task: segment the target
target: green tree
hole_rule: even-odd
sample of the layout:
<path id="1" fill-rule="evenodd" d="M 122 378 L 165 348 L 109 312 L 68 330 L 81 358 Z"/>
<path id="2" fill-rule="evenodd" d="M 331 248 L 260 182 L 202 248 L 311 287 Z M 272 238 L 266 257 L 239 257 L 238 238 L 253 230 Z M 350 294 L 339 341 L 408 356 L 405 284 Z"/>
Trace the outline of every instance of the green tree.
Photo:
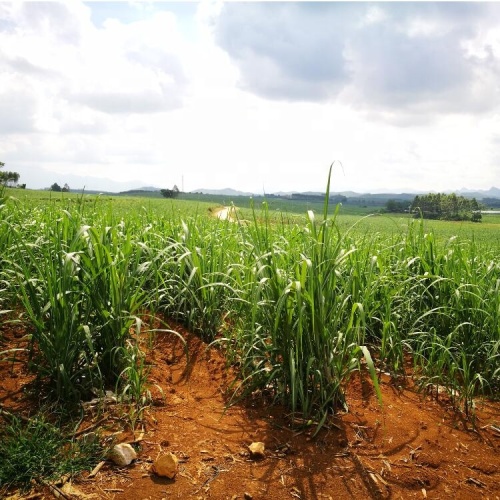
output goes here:
<path id="1" fill-rule="evenodd" d="M 173 188 L 174 189 L 161 189 L 160 191 L 163 197 L 168 198 L 177 198 L 179 194 L 179 190 L 177 186 L 175 184 Z"/>
<path id="2" fill-rule="evenodd" d="M 0 174 L 0 183 L 4 186 L 9 186 L 7 185 L 13 186 L 17 183 L 20 177 L 20 174 L 16 172 L 6 171 L 1 171 Z M 1 169 L 5 166 L 5 162 L 0 162 L 0 169 Z"/>
<path id="3" fill-rule="evenodd" d="M 409 202 L 405 201 L 397 200 L 393 199 L 389 199 L 386 203 L 385 208 L 387 212 L 392 213 L 403 213 L 408 211 Z"/>
<path id="4" fill-rule="evenodd" d="M 52 186 L 51 184 L 50 191 L 58 192 L 61 192 L 62 190 L 58 183 L 54 183 Z"/>

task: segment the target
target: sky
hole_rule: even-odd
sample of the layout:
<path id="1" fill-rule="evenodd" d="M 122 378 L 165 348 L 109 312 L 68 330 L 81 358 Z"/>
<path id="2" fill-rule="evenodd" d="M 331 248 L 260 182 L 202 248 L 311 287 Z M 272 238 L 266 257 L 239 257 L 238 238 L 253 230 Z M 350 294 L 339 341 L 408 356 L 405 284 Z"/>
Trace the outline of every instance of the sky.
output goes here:
<path id="1" fill-rule="evenodd" d="M 382 192 L 443 191 L 500 187 L 500 3 L 368 2 L 144 2 L 67 2 L 0 2 L 0 158 L 7 170 L 21 173 L 20 182 L 33 189 L 68 183 L 72 189 L 122 190 L 146 186 L 186 190 L 230 188 L 257 193 L 325 190 L 329 166 L 334 162 L 331 191 Z"/>

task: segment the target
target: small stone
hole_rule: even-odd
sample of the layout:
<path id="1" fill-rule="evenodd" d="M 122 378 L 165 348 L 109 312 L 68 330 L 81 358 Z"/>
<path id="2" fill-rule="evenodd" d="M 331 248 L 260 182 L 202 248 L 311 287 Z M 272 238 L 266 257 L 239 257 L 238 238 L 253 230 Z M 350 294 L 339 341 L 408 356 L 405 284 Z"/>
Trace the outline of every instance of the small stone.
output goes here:
<path id="1" fill-rule="evenodd" d="M 264 457 L 265 451 L 265 447 L 264 443 L 260 442 L 254 442 L 248 447 L 252 458 L 260 458 Z"/>
<path id="2" fill-rule="evenodd" d="M 116 465 L 121 466 L 125 466 L 130 464 L 137 456 L 135 449 L 129 444 L 125 443 L 121 443 L 114 446 L 111 451 L 109 457 Z"/>
<path id="3" fill-rule="evenodd" d="M 246 492 L 244 494 L 244 499 L 247 500 L 252 500 L 253 498 L 253 497 L 250 493 Z"/>
<path id="4" fill-rule="evenodd" d="M 159 456 L 156 460 L 153 465 L 153 469 L 155 473 L 159 476 L 168 477 L 166 478 L 173 479 L 177 473 L 178 465 L 178 459 L 175 454 L 169 452 L 165 454 Z"/>

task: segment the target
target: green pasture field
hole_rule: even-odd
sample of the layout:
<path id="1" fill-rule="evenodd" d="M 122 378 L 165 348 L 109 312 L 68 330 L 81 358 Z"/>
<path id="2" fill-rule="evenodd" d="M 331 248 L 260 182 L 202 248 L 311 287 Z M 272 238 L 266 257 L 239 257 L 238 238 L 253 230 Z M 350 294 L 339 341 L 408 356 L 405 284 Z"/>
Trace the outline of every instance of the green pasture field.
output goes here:
<path id="1" fill-rule="evenodd" d="M 308 210 L 312 210 L 316 213 L 323 213 L 323 203 L 306 201 L 256 197 L 231 197 L 219 195 L 206 195 L 182 193 L 178 199 L 165 199 L 157 192 L 131 196 L 104 194 L 100 195 L 71 192 L 67 193 L 56 193 L 47 191 L 7 189 L 7 194 L 25 203 L 52 203 L 61 204 L 82 202 L 87 206 L 97 204 L 123 217 L 130 213 L 135 213 L 147 211 L 162 216 L 173 214 L 184 216 L 211 216 L 210 209 L 234 205 L 238 207 L 241 219 L 250 220 L 253 206 L 259 213 L 266 203 L 271 218 L 279 222 L 284 221 L 299 222 L 304 219 Z M 343 229 L 363 233 L 397 234 L 405 231 L 411 218 L 408 214 L 381 214 L 378 208 L 342 204 L 339 209 L 338 222 Z M 465 239 L 472 238 L 482 242 L 500 246 L 500 215 L 484 215 L 481 223 L 445 221 L 424 221 L 425 230 L 434 233 L 439 241 L 445 241 L 452 237 L 458 236 Z M 337 205 L 329 205 L 329 213 L 334 214 Z"/>
<path id="2" fill-rule="evenodd" d="M 181 193 L 177 199 L 164 199 L 159 192 L 146 192 L 132 195 L 118 194 L 113 195 L 105 194 L 100 195 L 72 192 L 68 193 L 32 190 L 6 189 L 7 193 L 11 196 L 27 202 L 44 201 L 51 201 L 58 203 L 70 200 L 82 200 L 86 203 L 92 203 L 97 199 L 110 202 L 117 210 L 121 210 L 125 207 L 135 210 L 139 207 L 146 207 L 152 210 L 162 210 L 166 207 L 173 207 L 183 213 L 202 213 L 212 207 L 227 206 L 235 205 L 241 209 L 243 214 L 248 214 L 252 206 L 259 208 L 266 202 L 270 213 L 292 215 L 304 215 L 308 209 L 321 213 L 323 209 L 323 201 L 316 202 L 296 200 L 289 200 L 282 198 L 266 198 L 258 196 L 252 198 L 243 196 L 231 197 L 220 195 L 211 195 L 188 193 Z M 349 215 L 366 215 L 373 212 L 370 208 L 347 204 L 342 206 L 342 214 Z M 330 213 L 334 213 L 335 205 L 329 208 Z"/>

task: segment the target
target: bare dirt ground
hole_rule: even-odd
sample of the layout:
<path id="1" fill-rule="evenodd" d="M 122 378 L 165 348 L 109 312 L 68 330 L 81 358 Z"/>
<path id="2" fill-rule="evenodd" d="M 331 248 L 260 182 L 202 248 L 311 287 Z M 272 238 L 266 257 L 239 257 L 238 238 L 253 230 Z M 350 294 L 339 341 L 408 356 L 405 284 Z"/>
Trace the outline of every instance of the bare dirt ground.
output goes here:
<path id="1" fill-rule="evenodd" d="M 447 499 L 500 499 L 500 403 L 478 401 L 476 430 L 453 410 L 444 396 L 439 400 L 418 394 L 409 382 L 404 388 L 382 375 L 383 408 L 379 406 L 367 377 L 355 376 L 348 386 L 349 412 L 335 416 L 316 437 L 312 437 L 313 429 L 294 429 L 283 408 L 270 405 L 265 396 L 257 395 L 227 409 L 227 389 L 232 377 L 219 350 L 208 347 L 192 334 L 176 327 L 186 340 L 189 352 L 189 363 L 182 344 L 175 336 L 160 333 L 147 357 L 151 366 L 150 381 L 153 404 L 144 411 L 144 418 L 133 435 L 129 428 L 125 409 L 111 404 L 100 415 L 90 410 L 81 428 L 86 428 L 106 416 L 102 426 L 104 435 L 113 433 L 117 442 L 137 441 L 138 458 L 128 467 L 119 467 L 107 461 L 92 478 L 86 472 L 73 481 L 79 493 L 65 498 L 140 499 L 343 499 Z M 26 396 L 25 390 L 31 379 L 21 356 L 15 363 L 0 363 L 0 403 L 5 410 L 28 416 L 34 412 L 32 400 Z M 157 477 L 151 470 L 152 463 L 160 452 L 173 452 L 179 459 L 179 470 L 174 480 Z M 0 324 L 0 350 L 24 344 L 22 328 Z M 265 442 L 265 456 L 258 460 L 250 458 L 248 447 L 254 441 Z M 44 489 L 30 492 L 31 498 L 54 498 L 53 492 Z"/>
<path id="2" fill-rule="evenodd" d="M 210 210 L 211 214 L 216 218 L 220 220 L 227 220 L 231 222 L 237 222 L 237 208 L 233 206 L 224 206 L 220 207 L 214 208 Z"/>

